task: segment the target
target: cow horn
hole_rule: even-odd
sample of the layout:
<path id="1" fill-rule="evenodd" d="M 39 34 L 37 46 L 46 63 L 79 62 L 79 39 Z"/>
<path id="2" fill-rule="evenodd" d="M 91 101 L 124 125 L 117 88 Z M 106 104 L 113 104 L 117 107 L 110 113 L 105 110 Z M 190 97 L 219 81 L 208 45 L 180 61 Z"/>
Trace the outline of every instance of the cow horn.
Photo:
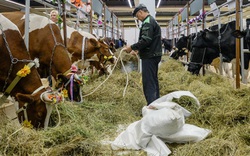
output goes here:
<path id="1" fill-rule="evenodd" d="M 104 38 L 100 38 L 99 41 L 103 42 Z"/>
<path id="2" fill-rule="evenodd" d="M 40 97 L 41 100 L 46 103 L 47 102 L 53 102 L 52 99 L 49 98 L 49 95 L 51 95 L 51 93 L 45 92 L 41 94 Z"/>

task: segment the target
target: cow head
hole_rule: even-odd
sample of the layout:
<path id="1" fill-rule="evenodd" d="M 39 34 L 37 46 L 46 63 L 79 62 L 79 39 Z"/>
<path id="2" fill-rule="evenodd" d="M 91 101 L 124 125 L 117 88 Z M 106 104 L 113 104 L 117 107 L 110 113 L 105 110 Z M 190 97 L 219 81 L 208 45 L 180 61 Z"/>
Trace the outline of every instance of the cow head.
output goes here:
<path id="1" fill-rule="evenodd" d="M 61 74 L 60 73 L 57 77 L 58 81 L 56 87 L 57 88 L 62 88 L 60 89 L 64 91 L 65 97 L 68 97 L 70 101 L 81 102 L 82 102 L 82 94 L 80 85 L 82 82 L 82 80 L 76 75 L 78 74 L 72 74 L 72 73 L 66 76 Z M 67 90 L 64 90 L 65 89 Z"/>
<path id="2" fill-rule="evenodd" d="M 192 54 L 190 60 L 190 62 L 188 66 L 188 71 L 189 71 L 194 74 L 199 74 L 199 72 L 201 68 L 204 64 L 211 64 L 213 60 L 214 59 L 218 57 L 219 57 L 219 51 L 212 48 L 206 47 L 208 48 L 203 48 L 193 47 L 192 50 Z"/>
<path id="3" fill-rule="evenodd" d="M 232 32 L 232 36 L 234 36 L 236 38 L 241 38 L 245 36 L 246 36 L 246 31 L 245 31 L 236 30 Z"/>
<path id="4" fill-rule="evenodd" d="M 178 58 L 188 54 L 188 51 L 192 50 L 191 49 L 191 44 L 194 37 L 193 33 L 192 35 L 187 36 L 181 35 L 183 36 L 179 39 L 178 40 L 176 44 L 176 47 L 173 48 L 174 52 L 169 56 L 175 59 L 179 59 Z"/>
<path id="5" fill-rule="evenodd" d="M 19 122 L 21 123 L 28 120 L 28 121 L 33 127 L 38 129 L 39 128 L 47 127 L 48 125 L 45 124 L 46 117 L 48 117 L 47 121 L 50 117 L 51 111 L 50 114 L 46 114 L 48 113 L 46 106 L 46 104 L 56 104 L 50 99 L 45 97 L 54 95 L 51 93 L 47 93 L 47 92 L 41 95 L 41 92 L 40 92 L 33 95 L 20 93 L 17 93 L 15 97 L 18 102 L 18 106 L 19 110 L 17 111 Z"/>
<path id="6" fill-rule="evenodd" d="M 109 61 L 112 63 L 116 63 L 115 62 L 117 59 L 114 55 L 110 49 L 110 47 L 106 42 L 105 43 L 103 39 L 99 39 L 98 41 L 100 42 L 100 46 L 101 58 L 100 57 L 101 61 L 100 62 L 105 64 L 108 60 Z"/>
<path id="7" fill-rule="evenodd" d="M 180 56 L 181 57 L 185 55 L 187 55 L 188 51 L 186 48 L 183 48 L 179 50 L 178 48 L 174 47 L 172 53 L 171 51 L 170 57 L 177 60 L 177 58 L 178 60 Z"/>

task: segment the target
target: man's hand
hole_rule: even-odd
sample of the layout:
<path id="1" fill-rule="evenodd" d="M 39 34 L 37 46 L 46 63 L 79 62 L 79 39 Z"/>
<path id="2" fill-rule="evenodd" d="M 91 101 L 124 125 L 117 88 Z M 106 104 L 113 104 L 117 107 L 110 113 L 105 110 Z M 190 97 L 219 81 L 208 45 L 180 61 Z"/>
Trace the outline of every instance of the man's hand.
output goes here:
<path id="1" fill-rule="evenodd" d="M 132 55 L 137 55 L 138 53 L 138 51 L 135 51 L 133 50 L 129 53 Z"/>
<path id="2" fill-rule="evenodd" d="M 127 46 L 124 48 L 124 52 L 125 50 L 128 54 L 129 53 L 132 51 L 131 46 Z"/>

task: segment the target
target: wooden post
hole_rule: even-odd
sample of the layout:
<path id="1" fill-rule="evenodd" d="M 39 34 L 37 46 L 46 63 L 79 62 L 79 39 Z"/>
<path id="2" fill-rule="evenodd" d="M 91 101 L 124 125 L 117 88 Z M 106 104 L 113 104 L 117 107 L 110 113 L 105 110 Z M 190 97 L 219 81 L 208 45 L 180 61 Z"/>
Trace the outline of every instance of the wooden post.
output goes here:
<path id="1" fill-rule="evenodd" d="M 205 19 L 202 19 L 202 30 L 204 30 L 205 26 L 204 28 L 205 24 Z M 205 0 L 203 0 L 202 7 L 202 14 L 203 14 L 205 10 L 204 1 Z M 204 77 L 205 74 L 205 66 L 203 65 L 202 67 L 203 71 L 202 73 Z M 206 49 L 207 51 L 206 47 L 204 53 L 205 53 L 206 53 Z M 204 54 L 204 55 L 205 55 L 205 54 Z"/>
<path id="2" fill-rule="evenodd" d="M 240 63 L 240 51 L 241 51 L 240 47 L 241 43 L 240 45 L 240 39 L 236 38 L 236 88 L 240 88 L 240 65 L 239 67 Z M 236 30 L 240 30 L 240 0 L 236 0 Z"/>
<path id="3" fill-rule="evenodd" d="M 190 4 L 188 1 L 187 6 L 187 22 L 186 20 L 187 24 L 187 36 L 190 35 L 190 25 L 188 23 L 190 19 L 189 20 L 190 10 Z M 189 62 L 189 52 L 188 50 L 187 57 L 187 62 Z"/>

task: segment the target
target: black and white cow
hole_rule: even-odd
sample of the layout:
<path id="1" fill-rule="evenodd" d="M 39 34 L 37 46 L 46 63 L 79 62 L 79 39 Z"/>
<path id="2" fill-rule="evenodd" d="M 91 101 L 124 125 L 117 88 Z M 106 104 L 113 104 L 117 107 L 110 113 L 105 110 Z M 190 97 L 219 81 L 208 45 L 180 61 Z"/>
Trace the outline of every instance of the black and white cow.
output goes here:
<path id="1" fill-rule="evenodd" d="M 183 35 L 181 35 L 181 36 L 177 41 L 175 47 L 172 49 L 175 50 L 171 53 L 170 57 L 177 60 L 178 59 L 181 57 L 182 57 L 188 54 L 188 52 L 192 51 L 191 50 L 191 47 L 193 39 L 195 38 L 196 34 L 194 33 L 195 34 L 191 34 L 187 36 Z"/>
<path id="2" fill-rule="evenodd" d="M 170 52 L 172 49 L 172 41 L 173 40 L 164 38 L 162 39 L 162 43 L 164 46 L 164 50 L 165 54 L 167 50 L 168 51 Z"/>
<path id="3" fill-rule="evenodd" d="M 247 29 L 243 31 L 237 30 L 233 31 L 232 35 L 237 38 L 244 38 L 244 49 L 248 49 L 249 52 L 250 50 L 250 31 L 248 27 Z M 250 57 L 250 53 L 244 53 L 244 76 L 243 83 L 247 83 L 248 72 L 249 66 Z"/>
<path id="4" fill-rule="evenodd" d="M 224 59 L 230 61 L 235 58 L 235 44 L 236 46 L 235 39 L 231 37 L 233 36 L 231 34 L 235 29 L 235 21 L 233 21 L 223 25 L 219 31 L 205 29 L 204 31 L 200 31 L 195 38 L 192 43 L 192 54 L 188 69 L 188 71 L 192 72 L 193 73 L 199 73 L 199 71 L 203 64 L 209 64 L 213 61 L 212 60 L 219 56 L 219 53 L 221 53 Z"/>

